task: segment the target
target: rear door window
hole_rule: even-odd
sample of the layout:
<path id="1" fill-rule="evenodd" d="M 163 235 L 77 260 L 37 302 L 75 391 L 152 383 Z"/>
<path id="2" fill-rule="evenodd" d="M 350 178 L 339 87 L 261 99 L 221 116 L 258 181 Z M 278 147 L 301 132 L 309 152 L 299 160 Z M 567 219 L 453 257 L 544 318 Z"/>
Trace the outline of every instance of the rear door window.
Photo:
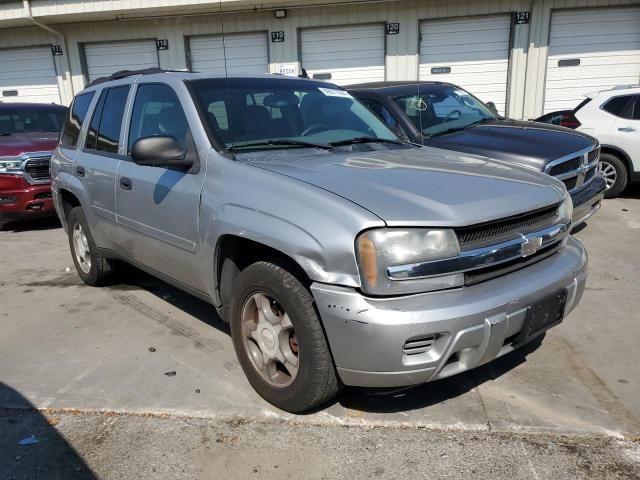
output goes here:
<path id="1" fill-rule="evenodd" d="M 634 108 L 633 117 L 634 120 L 640 120 L 640 94 L 638 95 L 634 95 L 634 100 L 635 104 Z"/>
<path id="2" fill-rule="evenodd" d="M 127 85 L 107 89 L 102 92 L 92 118 L 87 138 L 86 148 L 113 154 L 117 154 L 124 112 L 130 87 Z"/>
<path id="3" fill-rule="evenodd" d="M 606 111 L 620 118 L 631 119 L 632 115 L 633 103 L 633 95 L 625 95 L 612 98 L 604 104 L 602 108 Z"/>
<path id="4" fill-rule="evenodd" d="M 75 147 L 77 144 L 81 128 L 92 100 L 94 96 L 95 92 L 89 92 L 84 94 L 79 95 L 74 99 L 73 104 L 69 110 L 66 118 L 61 137 L 61 145 L 64 147 Z"/>

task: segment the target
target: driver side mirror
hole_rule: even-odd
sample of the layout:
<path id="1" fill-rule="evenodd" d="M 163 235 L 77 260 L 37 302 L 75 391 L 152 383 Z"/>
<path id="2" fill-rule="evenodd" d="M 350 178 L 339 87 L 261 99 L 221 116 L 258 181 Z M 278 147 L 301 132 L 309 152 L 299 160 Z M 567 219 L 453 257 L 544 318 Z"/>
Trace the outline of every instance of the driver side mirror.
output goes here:
<path id="1" fill-rule="evenodd" d="M 167 168 L 176 167 L 182 169 L 190 169 L 193 165 L 193 159 L 188 158 L 186 149 L 172 136 L 154 136 L 152 137 L 143 137 L 134 142 L 131 152 L 132 159 L 137 165 Z"/>
<path id="2" fill-rule="evenodd" d="M 489 110 L 492 113 L 496 116 L 499 116 L 499 114 L 496 106 L 494 102 L 490 101 L 485 104 L 486 106 Z"/>

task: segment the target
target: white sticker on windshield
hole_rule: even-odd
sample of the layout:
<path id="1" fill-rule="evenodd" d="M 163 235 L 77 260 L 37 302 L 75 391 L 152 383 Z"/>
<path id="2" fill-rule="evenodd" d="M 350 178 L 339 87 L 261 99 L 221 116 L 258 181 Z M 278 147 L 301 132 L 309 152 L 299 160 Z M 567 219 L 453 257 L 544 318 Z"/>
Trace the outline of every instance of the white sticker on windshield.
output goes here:
<path id="1" fill-rule="evenodd" d="M 324 95 L 329 96 L 336 97 L 349 98 L 353 98 L 347 91 L 336 89 L 327 88 L 319 87 L 319 89 Z"/>
<path id="2" fill-rule="evenodd" d="M 464 91 L 460 90 L 455 90 L 452 92 L 456 95 L 461 96 L 468 96 L 468 93 Z"/>

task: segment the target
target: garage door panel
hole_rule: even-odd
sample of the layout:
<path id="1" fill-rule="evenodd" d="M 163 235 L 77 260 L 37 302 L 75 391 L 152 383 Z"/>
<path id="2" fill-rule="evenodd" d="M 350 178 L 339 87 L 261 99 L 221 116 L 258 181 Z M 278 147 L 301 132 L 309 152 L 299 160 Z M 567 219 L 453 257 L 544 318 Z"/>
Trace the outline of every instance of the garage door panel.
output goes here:
<path id="1" fill-rule="evenodd" d="M 420 25 L 420 58 L 419 79 L 424 80 L 450 82 L 465 88 L 485 101 L 493 101 L 503 115 L 506 107 L 507 81 L 508 77 L 511 15 L 505 14 L 423 21 Z M 451 73 L 432 73 L 432 68 L 449 67 Z"/>
<path id="2" fill-rule="evenodd" d="M 372 25 L 361 25 L 330 27 L 315 29 L 302 29 L 301 34 L 301 52 L 302 64 L 309 76 L 330 74 L 330 81 L 340 85 L 364 82 L 381 81 L 385 80 L 385 57 L 384 26 L 379 24 Z"/>
<path id="3" fill-rule="evenodd" d="M 148 39 L 117 42 L 92 43 L 84 45 L 85 60 L 89 82 L 101 77 L 109 76 L 116 72 L 123 70 L 137 70 L 157 67 L 159 66 L 155 40 Z"/>
<path id="4" fill-rule="evenodd" d="M 545 112 L 575 107 L 582 99 L 584 94 L 599 90 L 610 88 L 616 85 L 638 83 L 640 79 L 640 7 L 625 7 L 623 8 L 589 9 L 557 11 L 552 14 L 545 87 Z M 558 62 L 565 59 L 580 59 L 580 65 L 558 67 Z"/>
<path id="5" fill-rule="evenodd" d="M 0 92 L 8 91 L 17 91 L 18 96 L 4 96 L 0 93 L 0 101 L 5 102 L 27 102 L 60 103 L 60 97 L 56 72 L 50 46 L 41 46 L 39 47 L 31 47 L 0 50 Z"/>
<path id="6" fill-rule="evenodd" d="M 268 73 L 268 50 L 266 34 L 261 32 L 256 33 L 236 34 L 224 35 L 224 41 L 222 35 L 200 36 L 189 38 L 189 45 L 191 66 L 194 71 L 221 74 L 225 74 L 225 55 L 226 57 L 226 71 L 231 74 Z"/>

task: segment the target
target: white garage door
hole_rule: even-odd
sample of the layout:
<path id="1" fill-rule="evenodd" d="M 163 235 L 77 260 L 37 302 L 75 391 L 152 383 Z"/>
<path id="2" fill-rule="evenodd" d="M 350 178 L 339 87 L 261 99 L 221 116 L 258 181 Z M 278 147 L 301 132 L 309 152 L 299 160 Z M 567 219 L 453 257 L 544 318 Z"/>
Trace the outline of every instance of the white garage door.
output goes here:
<path id="1" fill-rule="evenodd" d="M 265 33 L 239 34 L 225 35 L 223 44 L 222 35 L 204 36 L 194 36 L 189 39 L 189 47 L 191 67 L 192 71 L 219 74 L 225 74 L 225 56 L 227 72 L 231 74 L 258 73 L 267 73 L 269 61 L 267 37 Z"/>
<path id="2" fill-rule="evenodd" d="M 60 97 L 55 68 L 50 46 L 0 50 L 0 102 L 27 102 L 60 103 Z"/>
<path id="3" fill-rule="evenodd" d="M 97 78 L 108 76 L 116 72 L 123 70 L 136 70 L 159 67 L 158 57 L 155 40 L 150 40 L 145 40 L 123 41 L 114 42 L 84 44 L 85 59 L 89 81 L 93 81 Z"/>
<path id="4" fill-rule="evenodd" d="M 505 113 L 508 77 L 511 16 L 507 14 L 423 21 L 420 25 L 420 60 L 419 79 L 424 80 L 449 82 L 461 86 L 485 102 L 493 101 L 501 114 Z"/>
<path id="5" fill-rule="evenodd" d="M 547 112 L 575 107 L 583 98 L 584 94 L 623 84 L 636 84 L 640 82 L 640 7 L 625 8 L 589 9 L 558 11 L 552 13 L 549 49 L 547 64 L 544 108 Z"/>
<path id="6" fill-rule="evenodd" d="M 307 72 L 310 78 L 317 78 L 341 85 L 385 80 L 385 34 L 383 25 L 376 24 L 372 25 L 355 25 L 335 27 L 305 29 L 301 30 L 301 58 L 302 66 Z"/>

